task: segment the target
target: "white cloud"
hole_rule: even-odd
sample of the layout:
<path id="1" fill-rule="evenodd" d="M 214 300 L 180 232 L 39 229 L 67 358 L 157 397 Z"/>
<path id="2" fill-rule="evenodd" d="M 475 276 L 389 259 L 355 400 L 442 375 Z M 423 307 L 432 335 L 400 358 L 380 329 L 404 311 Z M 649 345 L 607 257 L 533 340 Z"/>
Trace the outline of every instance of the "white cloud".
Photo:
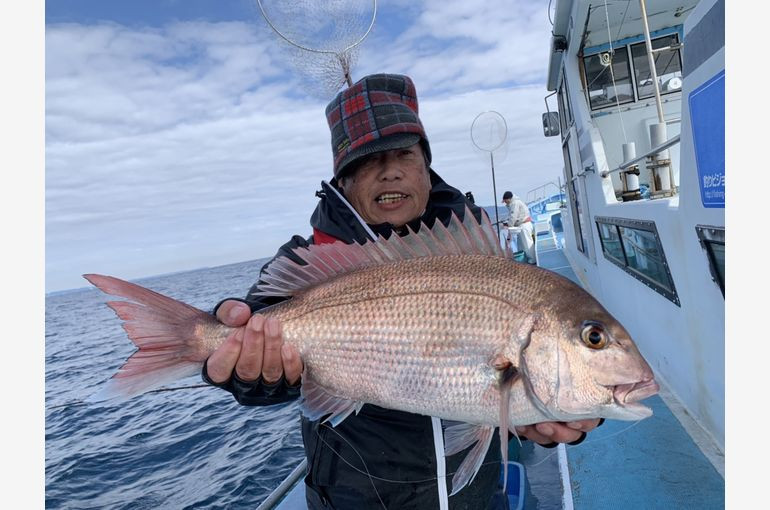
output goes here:
<path id="1" fill-rule="evenodd" d="M 155 28 L 131 28 L 114 23 L 49 25 L 46 31 L 46 274 L 48 291 L 85 285 L 80 273 L 99 272 L 130 278 L 270 256 L 293 234 L 310 235 L 309 218 L 321 180 L 331 178 L 330 138 L 323 113 L 326 101 L 306 96 L 278 41 L 264 25 L 250 22 L 177 22 Z M 410 4 L 398 15 L 399 27 L 389 27 L 388 10 L 400 5 L 393 1 L 378 13 L 378 28 L 361 48 L 361 62 L 353 77 L 370 72 L 400 72 L 412 75 L 418 88 L 422 118 L 431 141 L 435 168 L 450 184 L 472 192 L 483 206 L 499 201 L 492 196 L 488 154 L 481 154 L 470 142 L 470 125 L 478 113 L 491 109 L 502 113 L 509 125 L 509 146 L 495 156 L 498 194 L 509 188 L 520 194 L 561 174 L 559 142 L 543 137 L 540 125 L 549 26 L 544 5 L 532 7 L 526 1 L 506 12 L 487 13 L 484 9 L 466 9 L 462 2 Z"/>
<path id="2" fill-rule="evenodd" d="M 539 79 L 544 80 L 550 36 L 546 6 L 533 2 L 509 2 L 505 7 L 457 0 L 446 1 L 432 0 L 425 3 L 423 8 L 415 18 L 415 23 L 407 28 L 393 42 L 386 31 L 374 31 L 373 38 L 364 43 L 366 49 L 372 49 L 361 64 L 366 68 L 364 74 L 377 71 L 379 67 L 396 70 L 410 75 L 434 93 L 454 93 L 511 84 L 530 84 Z"/>

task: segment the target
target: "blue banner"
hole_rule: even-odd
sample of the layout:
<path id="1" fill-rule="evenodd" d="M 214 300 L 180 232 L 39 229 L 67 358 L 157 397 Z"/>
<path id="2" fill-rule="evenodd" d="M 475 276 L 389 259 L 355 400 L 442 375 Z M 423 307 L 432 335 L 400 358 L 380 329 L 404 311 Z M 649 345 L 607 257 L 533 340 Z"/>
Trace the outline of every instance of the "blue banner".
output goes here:
<path id="1" fill-rule="evenodd" d="M 693 140 L 700 191 L 703 206 L 709 208 L 724 208 L 725 203 L 725 75 L 724 70 L 700 86 L 689 95 L 689 105 Z"/>

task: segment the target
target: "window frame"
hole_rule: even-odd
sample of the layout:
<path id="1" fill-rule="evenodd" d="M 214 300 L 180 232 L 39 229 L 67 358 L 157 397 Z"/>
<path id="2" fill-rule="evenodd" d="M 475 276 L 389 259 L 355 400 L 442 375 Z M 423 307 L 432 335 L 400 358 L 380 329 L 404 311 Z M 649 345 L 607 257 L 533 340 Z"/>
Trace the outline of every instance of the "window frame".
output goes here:
<path id="1" fill-rule="evenodd" d="M 608 108 L 616 107 L 619 105 L 625 105 L 633 103 L 637 101 L 637 97 L 635 87 L 635 75 L 628 46 L 612 47 L 612 51 L 616 54 L 623 52 L 626 56 L 626 63 L 629 79 L 629 85 L 631 89 L 631 97 L 622 101 L 613 100 L 603 105 L 594 107 L 591 98 L 590 82 L 586 73 L 586 60 L 592 57 L 608 52 L 609 48 L 605 51 L 600 51 L 595 53 L 583 55 L 581 68 L 584 75 L 584 80 L 586 84 L 586 88 L 585 92 L 589 107 L 591 111 L 599 111 Z M 615 63 L 610 63 L 611 67 Z"/>
<path id="2" fill-rule="evenodd" d="M 641 220 L 624 218 L 596 216 L 594 219 L 604 258 L 619 267 L 639 281 L 663 296 L 678 306 L 681 306 L 675 284 L 666 258 L 664 249 L 654 221 Z M 661 282 L 636 269 L 628 264 L 628 256 L 619 227 L 643 231 L 651 233 L 655 238 L 670 289 Z M 620 241 L 621 250 L 623 255 L 623 260 L 616 259 L 605 246 L 605 239 L 602 235 L 601 224 L 614 226 L 616 235 Z"/>
<path id="3" fill-rule="evenodd" d="M 636 78 L 637 67 L 634 63 L 634 48 L 640 46 L 645 46 L 646 44 L 643 40 L 642 42 L 632 43 L 628 44 L 630 58 L 631 60 L 632 71 L 634 74 L 634 85 L 636 100 L 640 101 L 656 97 L 655 96 L 654 89 L 650 94 L 641 95 L 639 91 L 639 84 Z M 677 44 L 681 43 L 679 34 L 676 32 L 672 33 L 666 34 L 651 39 L 652 44 L 661 39 L 674 36 L 676 39 L 675 43 Z M 679 72 L 681 78 L 682 70 L 682 61 L 681 47 L 674 50 L 679 63 Z M 681 93 L 681 86 L 678 90 L 666 91 L 660 90 L 661 96 L 677 93 Z M 646 47 L 645 49 L 645 58 L 646 56 Z"/>
<path id="4" fill-rule="evenodd" d="M 722 246 L 726 246 L 725 239 L 725 227 L 720 227 L 700 224 L 695 227 L 699 242 L 706 255 L 712 279 L 720 289 L 724 299 L 725 293 L 725 288 L 726 272 L 724 267 L 721 273 L 717 268 L 718 265 L 711 245 L 717 244 Z"/>
<path id="5" fill-rule="evenodd" d="M 644 42 L 644 35 L 630 37 L 604 44 L 583 49 L 581 56 L 581 77 L 585 86 L 584 93 L 590 112 L 600 112 L 618 106 L 617 100 L 602 106 L 594 107 L 591 102 L 589 84 L 585 63 L 586 59 L 607 52 L 611 49 L 615 52 L 624 51 L 628 60 L 632 94 L 633 98 L 619 104 L 628 107 L 636 103 L 647 101 L 655 95 L 640 97 L 636 77 L 636 66 L 634 65 L 632 47 Z M 675 35 L 679 44 L 683 39 L 683 24 L 651 32 L 650 37 L 653 42 L 662 38 Z M 680 71 L 682 71 L 683 60 L 682 55 L 682 45 L 676 50 L 680 65 Z M 681 93 L 681 89 L 660 93 L 664 95 Z"/>

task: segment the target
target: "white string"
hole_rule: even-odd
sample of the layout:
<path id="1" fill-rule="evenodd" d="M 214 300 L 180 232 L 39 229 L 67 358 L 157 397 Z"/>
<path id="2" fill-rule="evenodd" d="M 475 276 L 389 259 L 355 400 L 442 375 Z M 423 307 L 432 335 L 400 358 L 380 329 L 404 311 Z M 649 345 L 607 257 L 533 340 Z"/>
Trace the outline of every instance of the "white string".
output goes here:
<path id="1" fill-rule="evenodd" d="M 358 456 L 364 466 L 365 471 L 353 465 L 318 434 L 319 439 L 335 454 L 346 464 L 354 470 L 370 478 L 370 480 L 377 480 L 391 483 L 408 484 L 418 484 L 432 482 L 438 479 L 434 477 L 416 480 L 398 480 L 381 477 L 370 473 L 366 464 L 362 457 L 355 447 L 337 430 L 322 422 L 321 426 L 325 427 L 332 431 L 350 447 Z M 604 441 L 627 431 L 639 424 L 640 420 L 617 432 L 591 440 L 586 440 L 579 444 L 574 446 L 565 444 L 565 448 L 571 449 L 588 444 Z M 535 464 L 526 464 L 525 467 L 530 468 L 538 466 L 550 458 L 558 452 L 554 451 Z M 500 463 L 497 461 L 492 462 L 486 462 L 481 465 L 483 466 L 494 463 Z M 455 472 L 448 472 L 446 476 L 454 475 Z"/>
<path id="2" fill-rule="evenodd" d="M 621 127 L 625 143 L 628 143 L 624 123 L 620 106 L 619 97 L 613 70 L 614 50 L 612 44 L 612 36 L 610 31 L 610 27 L 607 4 L 607 0 L 604 0 L 604 6 L 606 23 L 607 27 L 610 59 L 609 67 L 614 91 L 615 91 L 615 97 L 618 114 L 619 114 Z"/>
<path id="3" fill-rule="evenodd" d="M 358 451 L 346 438 L 332 427 L 322 422 L 319 426 L 324 426 L 335 433 L 344 441 L 345 441 L 359 458 L 365 470 L 365 472 L 354 466 L 349 462 L 327 442 L 322 438 L 318 430 L 315 431 L 319 439 L 344 462 L 350 467 L 361 474 L 365 474 L 369 479 L 376 496 L 384 509 L 388 510 L 385 504 L 382 500 L 374 482 L 375 478 L 382 480 L 386 480 L 381 478 L 373 476 L 369 471 L 365 461 Z"/>
<path id="4" fill-rule="evenodd" d="M 595 439 L 591 440 L 587 440 L 577 445 L 565 445 L 565 448 L 570 449 L 585 445 L 586 444 L 594 443 L 603 441 L 627 431 L 633 427 L 639 424 L 641 420 L 640 420 L 633 423 L 627 427 L 619 431 L 612 434 Z M 525 466 L 529 468 L 537 466 L 541 464 L 550 458 L 558 452 L 554 451 L 535 464 Z"/>
<path id="5" fill-rule="evenodd" d="M 326 186 L 334 192 L 337 196 L 348 208 L 356 218 L 369 236 L 373 241 L 377 241 L 377 236 L 371 229 L 365 221 L 350 203 L 346 199 L 336 188 L 336 187 L 329 184 L 325 181 L 322 181 Z"/>

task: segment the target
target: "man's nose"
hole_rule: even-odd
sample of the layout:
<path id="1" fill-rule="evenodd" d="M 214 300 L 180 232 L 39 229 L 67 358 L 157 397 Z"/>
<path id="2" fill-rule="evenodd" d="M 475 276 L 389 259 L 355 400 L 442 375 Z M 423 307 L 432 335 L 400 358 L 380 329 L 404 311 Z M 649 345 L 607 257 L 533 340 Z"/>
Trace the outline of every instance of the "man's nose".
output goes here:
<path id="1" fill-rule="evenodd" d="M 384 180 L 393 180 L 402 179 L 404 170 L 401 163 L 397 157 L 394 154 L 386 153 L 381 160 L 380 178 Z"/>

